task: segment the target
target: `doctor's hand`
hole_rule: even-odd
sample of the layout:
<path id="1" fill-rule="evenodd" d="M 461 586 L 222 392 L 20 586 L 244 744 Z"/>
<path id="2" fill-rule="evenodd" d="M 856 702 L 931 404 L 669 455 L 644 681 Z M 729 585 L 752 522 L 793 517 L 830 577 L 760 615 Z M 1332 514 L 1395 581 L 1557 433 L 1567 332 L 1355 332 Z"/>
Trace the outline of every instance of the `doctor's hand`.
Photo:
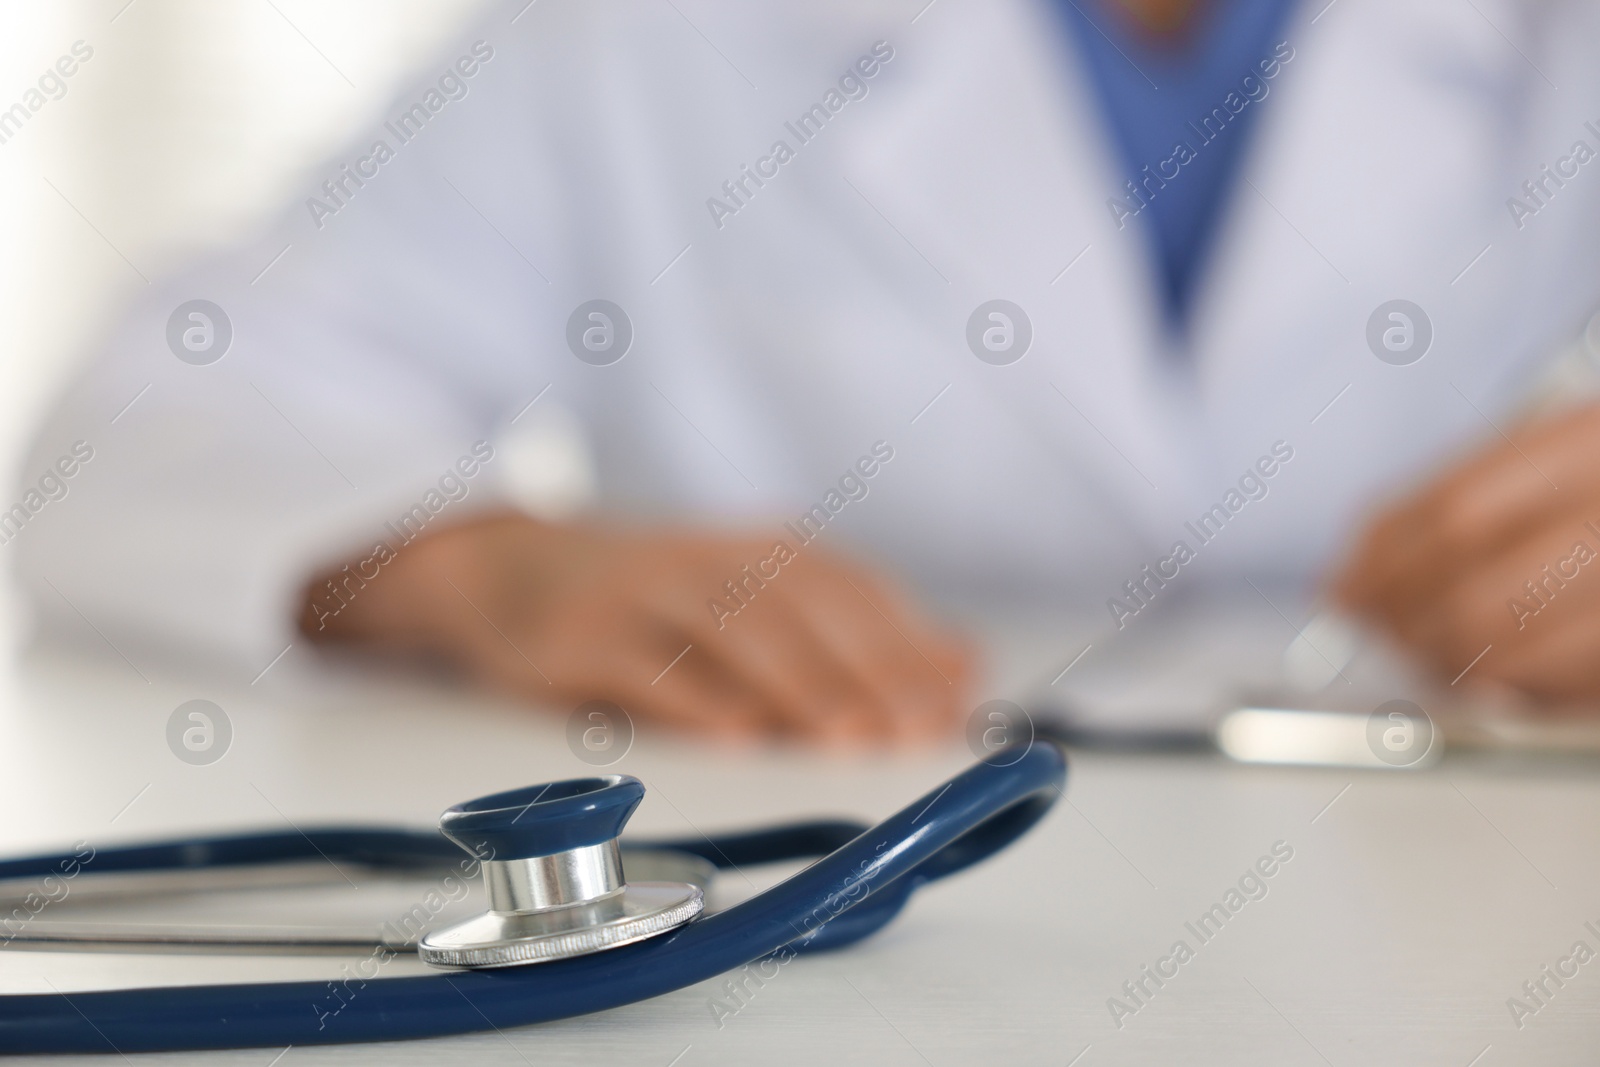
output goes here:
<path id="1" fill-rule="evenodd" d="M 616 530 L 551 524 L 503 513 L 426 534 L 403 547 L 366 583 L 336 600 L 324 582 L 352 584 L 340 570 L 322 575 L 308 587 L 300 628 L 314 639 L 439 656 L 478 682 L 538 704 L 569 708 L 593 698 L 613 701 L 635 716 L 703 733 L 743 737 L 784 736 L 839 743 L 933 738 L 954 733 L 969 707 L 972 659 L 961 645 L 930 627 L 878 578 L 822 549 L 805 545 L 778 566 L 772 540 L 686 531 Z"/>
<path id="2" fill-rule="evenodd" d="M 1471 666 L 1461 683 L 1496 681 L 1548 702 L 1600 704 L 1600 405 L 1522 425 L 1382 516 L 1370 527 L 1333 590 L 1338 601 L 1390 632 L 1448 682 Z"/>

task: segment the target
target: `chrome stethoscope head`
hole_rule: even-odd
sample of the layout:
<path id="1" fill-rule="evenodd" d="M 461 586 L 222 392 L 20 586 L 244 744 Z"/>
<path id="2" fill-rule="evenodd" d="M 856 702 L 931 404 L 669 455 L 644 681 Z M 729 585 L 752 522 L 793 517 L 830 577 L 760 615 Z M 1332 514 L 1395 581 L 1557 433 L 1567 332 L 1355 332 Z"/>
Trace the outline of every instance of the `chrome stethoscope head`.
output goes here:
<path id="1" fill-rule="evenodd" d="M 488 894 L 489 910 L 473 918 L 423 935 L 416 950 L 424 962 L 445 967 L 488 968 L 520 965 L 577 956 L 636 942 L 671 930 L 693 919 L 705 907 L 701 889 L 688 883 L 626 883 L 618 843 L 623 827 L 645 795 L 642 782 L 630 776 L 609 775 L 536 785 L 484 797 L 448 809 L 440 819 L 440 831 L 480 861 Z"/>

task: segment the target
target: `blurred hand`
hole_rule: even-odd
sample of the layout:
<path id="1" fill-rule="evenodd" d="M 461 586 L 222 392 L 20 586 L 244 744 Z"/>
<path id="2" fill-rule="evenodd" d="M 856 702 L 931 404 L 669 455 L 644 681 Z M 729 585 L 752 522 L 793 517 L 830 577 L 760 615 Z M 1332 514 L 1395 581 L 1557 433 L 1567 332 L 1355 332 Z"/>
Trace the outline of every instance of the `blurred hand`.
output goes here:
<path id="1" fill-rule="evenodd" d="M 1600 703 L 1600 435 L 1600 405 L 1524 425 L 1450 471 L 1426 489 L 1383 514 L 1364 535 L 1354 556 L 1333 586 L 1336 599 L 1386 629 L 1448 681 L 1488 649 L 1462 682 L 1499 681 L 1545 701 Z"/>
<path id="2" fill-rule="evenodd" d="M 333 615 L 315 603 L 338 605 L 323 583 L 344 574 L 326 573 L 309 586 L 300 627 L 315 640 L 354 642 L 441 655 L 481 683 L 539 704 L 569 707 L 590 699 L 611 700 L 633 715 L 704 733 L 743 737 L 796 736 L 829 743 L 933 738 L 954 733 L 969 705 L 972 662 L 965 649 L 912 614 L 900 597 L 877 578 L 816 546 L 790 545 L 797 553 L 770 578 L 747 580 L 743 571 L 773 556 L 774 540 L 690 532 L 623 531 L 551 525 L 505 513 L 425 534 L 402 548 Z M 728 582 L 744 583 L 744 607 L 728 596 Z"/>

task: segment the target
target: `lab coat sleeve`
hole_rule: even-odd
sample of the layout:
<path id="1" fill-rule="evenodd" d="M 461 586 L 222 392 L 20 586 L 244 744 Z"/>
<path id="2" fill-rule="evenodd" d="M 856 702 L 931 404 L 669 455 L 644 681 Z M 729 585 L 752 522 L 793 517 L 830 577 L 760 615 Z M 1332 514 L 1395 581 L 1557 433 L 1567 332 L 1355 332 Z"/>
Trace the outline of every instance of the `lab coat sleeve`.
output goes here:
<path id="1" fill-rule="evenodd" d="M 454 521 L 499 500 L 496 465 L 473 450 L 547 384 L 559 397 L 562 362 L 529 340 L 552 335 L 553 287 L 535 264 L 560 262 L 559 235 L 532 206 L 519 216 L 481 210 L 479 204 L 506 204 L 513 185 L 523 205 L 557 204 L 547 129 L 533 113 L 528 68 L 490 38 L 506 21 L 497 17 L 438 59 L 338 155 L 315 170 L 284 217 L 257 239 L 151 288 L 119 323 L 39 432 L 16 495 L 22 507 L 1 530 L 41 625 L 112 643 L 126 655 L 153 646 L 260 668 L 290 644 L 308 579 L 326 565 L 369 557 L 380 544 L 403 554 L 409 532 Z M 182 309 L 196 299 L 222 308 L 207 351 L 184 353 L 183 330 L 204 347 L 206 325 Z M 410 114 L 417 130 L 395 121 Z"/>

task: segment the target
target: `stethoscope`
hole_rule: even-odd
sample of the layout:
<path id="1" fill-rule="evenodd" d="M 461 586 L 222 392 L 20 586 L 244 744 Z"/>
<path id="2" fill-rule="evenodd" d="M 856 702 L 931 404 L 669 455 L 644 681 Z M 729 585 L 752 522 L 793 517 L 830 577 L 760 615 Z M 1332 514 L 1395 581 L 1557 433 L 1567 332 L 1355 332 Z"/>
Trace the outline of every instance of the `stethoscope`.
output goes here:
<path id="1" fill-rule="evenodd" d="M 71 864 L 77 877 L 157 879 L 325 860 L 393 871 L 437 869 L 462 857 L 481 871 L 489 908 L 473 918 L 378 942 L 378 953 L 413 951 L 441 974 L 363 979 L 356 994 L 325 1010 L 330 982 L 294 981 L 0 996 L 0 1052 L 123 1052 L 320 1044 L 430 1037 L 525 1025 L 595 1012 L 654 997 L 776 955 L 837 948 L 860 940 L 889 923 L 919 887 L 983 860 L 1020 837 L 1048 811 L 1065 784 L 1066 756 L 1054 743 L 1037 741 L 997 751 L 874 827 L 845 822 L 809 822 L 748 833 L 637 846 L 618 839 L 645 792 L 638 779 L 617 775 L 562 781 L 487 796 L 447 810 L 436 833 L 363 827 L 192 839 L 97 851 L 86 864 L 79 853 L 0 861 L 0 884 L 56 877 Z M 713 915 L 705 909 L 704 883 L 710 871 L 814 856 L 820 858 L 774 887 Z M 78 944 L 139 940 L 127 931 L 107 929 L 79 934 Z M 679 876 L 680 880 L 627 881 L 623 864 Z M 58 932 L 39 939 L 71 947 L 73 935 Z M 319 934 L 307 931 L 302 943 L 316 945 Z"/>

